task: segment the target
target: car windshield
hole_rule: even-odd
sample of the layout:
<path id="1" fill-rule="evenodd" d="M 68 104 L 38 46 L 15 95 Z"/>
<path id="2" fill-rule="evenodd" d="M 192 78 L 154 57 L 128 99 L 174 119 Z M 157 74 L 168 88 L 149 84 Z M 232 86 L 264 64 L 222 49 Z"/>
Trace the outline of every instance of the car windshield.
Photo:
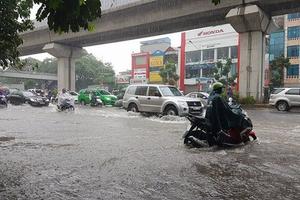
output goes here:
<path id="1" fill-rule="evenodd" d="M 111 93 L 107 92 L 109 91 L 101 90 L 100 93 L 102 95 L 111 95 Z"/>
<path id="2" fill-rule="evenodd" d="M 160 89 L 164 97 L 165 96 L 183 96 L 182 94 L 177 88 L 168 86 L 160 86 Z"/>
<path id="3" fill-rule="evenodd" d="M 23 95 L 27 97 L 29 97 L 36 96 L 31 92 L 23 92 Z"/>

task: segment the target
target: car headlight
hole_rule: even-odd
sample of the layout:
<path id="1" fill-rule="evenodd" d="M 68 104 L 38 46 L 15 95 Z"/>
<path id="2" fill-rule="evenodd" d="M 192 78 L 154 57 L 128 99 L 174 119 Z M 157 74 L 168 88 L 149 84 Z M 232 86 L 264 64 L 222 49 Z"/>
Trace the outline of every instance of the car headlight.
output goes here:
<path id="1" fill-rule="evenodd" d="M 31 98 L 30 97 L 30 101 L 34 101 L 34 102 L 38 100 Z"/>
<path id="2" fill-rule="evenodd" d="M 178 101 L 178 104 L 182 107 L 188 107 L 188 105 L 186 101 Z"/>

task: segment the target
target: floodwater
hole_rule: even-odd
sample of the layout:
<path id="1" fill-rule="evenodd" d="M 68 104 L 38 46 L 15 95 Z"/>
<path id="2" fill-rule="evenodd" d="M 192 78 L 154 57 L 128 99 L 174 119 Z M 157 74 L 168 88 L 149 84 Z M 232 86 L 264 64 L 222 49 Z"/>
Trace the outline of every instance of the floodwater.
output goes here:
<path id="1" fill-rule="evenodd" d="M 188 124 L 184 118 L 170 117 L 143 116 L 135 113 L 128 113 L 122 109 L 109 107 L 95 108 L 80 106 L 76 108 L 75 112 L 57 112 L 54 106 L 43 108 L 36 108 L 26 105 L 22 106 L 12 106 L 0 110 L 0 200 L 29 199 L 61 199 L 65 200 L 86 199 L 128 199 L 132 200 L 149 199 L 165 199 L 176 200 L 187 199 L 300 199 L 300 112 L 284 113 L 266 109 L 248 110 L 248 113 L 253 121 L 259 140 L 248 145 L 230 149 L 213 148 L 191 149 L 184 146 L 181 138 Z"/>

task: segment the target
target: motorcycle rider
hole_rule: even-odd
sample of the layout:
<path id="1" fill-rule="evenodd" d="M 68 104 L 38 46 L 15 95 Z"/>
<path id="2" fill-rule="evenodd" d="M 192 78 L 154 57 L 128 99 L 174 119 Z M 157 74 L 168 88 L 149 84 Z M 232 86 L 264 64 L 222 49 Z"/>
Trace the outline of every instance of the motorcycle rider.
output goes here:
<path id="1" fill-rule="evenodd" d="M 69 94 L 65 88 L 63 88 L 61 93 L 58 97 L 58 108 L 60 109 L 68 103 L 66 102 L 69 98 L 70 99 L 74 98 Z"/>
<path id="2" fill-rule="evenodd" d="M 212 88 L 213 90 L 210 95 L 208 99 L 208 105 L 206 115 L 205 117 L 208 119 L 211 125 L 211 132 L 212 134 L 210 140 L 214 140 L 219 145 L 221 145 L 225 143 L 230 144 L 238 143 L 240 141 L 235 141 L 235 138 L 232 137 L 228 131 L 230 128 L 237 127 L 241 127 L 242 123 L 243 117 L 234 113 L 229 106 L 227 102 L 221 95 L 222 94 L 224 89 L 224 85 L 220 82 L 217 82 L 213 84 Z"/>
<path id="3" fill-rule="evenodd" d="M 91 104 L 96 105 L 97 103 L 97 96 L 96 91 L 92 91 L 91 94 L 90 98 L 91 100 Z"/>

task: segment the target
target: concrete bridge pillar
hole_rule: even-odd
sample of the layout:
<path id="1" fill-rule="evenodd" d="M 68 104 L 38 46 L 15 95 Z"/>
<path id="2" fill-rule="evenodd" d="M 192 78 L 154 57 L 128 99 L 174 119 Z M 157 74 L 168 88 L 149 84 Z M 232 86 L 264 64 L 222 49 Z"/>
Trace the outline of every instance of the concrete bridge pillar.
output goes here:
<path id="1" fill-rule="evenodd" d="M 58 90 L 60 91 L 64 88 L 75 91 L 75 59 L 77 59 L 86 54 L 86 51 L 79 47 L 74 47 L 60 44 L 56 43 L 51 43 L 46 45 L 45 45 L 43 49 L 44 51 L 50 54 L 58 59 L 58 68 L 57 72 L 58 80 Z"/>
<path id="2" fill-rule="evenodd" d="M 266 51 L 265 42 L 265 35 L 277 28 L 275 22 L 256 5 L 244 5 L 237 8 L 231 9 L 227 15 L 226 14 L 226 19 L 240 35 L 240 55 L 239 59 L 240 63 L 239 76 L 239 93 L 241 97 L 253 96 L 258 102 L 262 102 L 263 98 L 264 69 L 265 63 L 265 49 Z"/>

